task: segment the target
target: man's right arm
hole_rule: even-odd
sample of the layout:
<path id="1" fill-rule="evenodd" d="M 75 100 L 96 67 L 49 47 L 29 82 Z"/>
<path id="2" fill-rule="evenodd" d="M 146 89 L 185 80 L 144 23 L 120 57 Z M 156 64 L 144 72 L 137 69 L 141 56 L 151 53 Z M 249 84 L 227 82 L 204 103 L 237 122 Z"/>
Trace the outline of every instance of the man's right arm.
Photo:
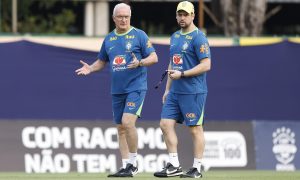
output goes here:
<path id="1" fill-rule="evenodd" d="M 97 59 L 94 63 L 90 65 L 90 72 L 100 71 L 105 67 L 106 63 L 106 61 L 103 61 L 99 59 Z"/>
<path id="2" fill-rule="evenodd" d="M 105 67 L 106 61 L 103 61 L 99 59 L 97 59 L 94 63 L 90 65 L 85 62 L 81 60 L 80 61 L 80 62 L 83 66 L 75 71 L 77 74 L 78 75 L 87 75 L 93 72 L 102 70 Z"/>
<path id="3" fill-rule="evenodd" d="M 168 76 L 165 90 L 162 100 L 163 104 L 165 102 L 166 98 L 166 97 L 168 94 L 172 83 L 172 79 Z M 171 61 L 168 67 L 168 70 L 171 70 Z"/>

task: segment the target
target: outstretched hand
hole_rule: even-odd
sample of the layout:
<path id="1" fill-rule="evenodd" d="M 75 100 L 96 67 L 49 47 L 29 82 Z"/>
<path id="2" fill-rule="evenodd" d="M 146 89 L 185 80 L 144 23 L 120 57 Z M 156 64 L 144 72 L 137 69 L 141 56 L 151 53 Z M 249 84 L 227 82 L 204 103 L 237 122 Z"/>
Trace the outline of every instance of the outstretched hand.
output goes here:
<path id="1" fill-rule="evenodd" d="M 80 62 L 83 66 L 75 71 L 77 74 L 78 75 L 86 75 L 90 74 L 92 70 L 90 66 L 91 65 L 89 65 L 82 60 L 80 60 Z"/>
<path id="2" fill-rule="evenodd" d="M 136 57 L 134 53 L 131 53 L 132 57 L 132 61 L 127 65 L 127 68 L 131 69 L 136 68 L 139 66 L 139 61 Z"/>

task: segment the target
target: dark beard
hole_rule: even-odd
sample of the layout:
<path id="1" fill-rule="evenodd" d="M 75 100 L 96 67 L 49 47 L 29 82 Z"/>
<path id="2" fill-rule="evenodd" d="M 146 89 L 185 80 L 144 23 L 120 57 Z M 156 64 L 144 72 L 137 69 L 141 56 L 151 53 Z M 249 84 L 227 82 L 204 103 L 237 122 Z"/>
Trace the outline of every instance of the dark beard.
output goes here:
<path id="1" fill-rule="evenodd" d="M 179 21 L 178 25 L 182 28 L 185 28 L 189 26 L 185 23 L 180 23 Z"/>

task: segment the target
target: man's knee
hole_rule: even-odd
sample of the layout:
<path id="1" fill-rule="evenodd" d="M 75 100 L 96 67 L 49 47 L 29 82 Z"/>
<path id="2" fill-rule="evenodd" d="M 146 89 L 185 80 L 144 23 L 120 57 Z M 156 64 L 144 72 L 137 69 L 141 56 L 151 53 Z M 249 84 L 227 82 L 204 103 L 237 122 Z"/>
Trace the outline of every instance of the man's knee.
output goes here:
<path id="1" fill-rule="evenodd" d="M 190 128 L 190 133 L 193 135 L 197 136 L 203 134 L 203 130 L 202 126 L 190 126 L 189 130 Z"/>
<path id="2" fill-rule="evenodd" d="M 135 124 L 137 117 L 136 115 L 127 113 L 124 113 L 122 119 L 122 126 L 126 129 L 134 128 L 135 126 Z"/>
<path id="3" fill-rule="evenodd" d="M 167 123 L 163 121 L 160 121 L 160 127 L 163 131 L 164 130 L 167 128 Z"/>
<path id="4" fill-rule="evenodd" d="M 168 120 L 164 119 L 160 121 L 160 127 L 163 132 L 167 131 L 173 127 L 174 126 L 172 122 L 172 120 Z"/>
<path id="5" fill-rule="evenodd" d="M 126 133 L 126 129 L 124 125 L 123 127 L 123 123 L 122 125 L 118 125 L 117 128 L 119 136 L 120 135 L 124 135 Z"/>

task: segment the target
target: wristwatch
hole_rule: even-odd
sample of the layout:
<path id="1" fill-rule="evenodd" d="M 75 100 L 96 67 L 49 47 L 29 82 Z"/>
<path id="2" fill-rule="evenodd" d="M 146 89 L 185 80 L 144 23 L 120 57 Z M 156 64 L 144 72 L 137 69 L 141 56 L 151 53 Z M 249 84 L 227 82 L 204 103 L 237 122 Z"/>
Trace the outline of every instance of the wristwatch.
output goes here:
<path id="1" fill-rule="evenodd" d="M 141 61 L 140 60 L 138 66 L 143 66 L 143 62 Z"/>
<path id="2" fill-rule="evenodd" d="M 181 71 L 181 78 L 184 78 L 184 71 Z"/>

